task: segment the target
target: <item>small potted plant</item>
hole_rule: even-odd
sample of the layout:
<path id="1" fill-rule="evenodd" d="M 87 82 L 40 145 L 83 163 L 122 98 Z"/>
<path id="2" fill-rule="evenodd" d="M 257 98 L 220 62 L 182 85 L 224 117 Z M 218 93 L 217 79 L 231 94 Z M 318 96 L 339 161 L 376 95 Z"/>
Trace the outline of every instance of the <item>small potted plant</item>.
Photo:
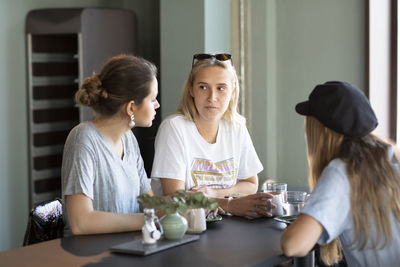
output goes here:
<path id="1" fill-rule="evenodd" d="M 185 214 L 188 209 L 194 209 L 203 208 L 209 210 L 214 210 L 218 207 L 218 203 L 214 199 L 210 199 L 206 197 L 200 192 L 189 193 L 184 190 L 178 190 L 176 193 L 167 197 L 157 196 L 158 195 L 152 196 L 143 194 L 138 197 L 138 201 L 142 206 L 151 207 L 157 210 L 163 211 L 167 214 L 160 219 L 164 232 L 165 239 L 181 239 L 187 230 L 187 220 L 179 214 Z"/>

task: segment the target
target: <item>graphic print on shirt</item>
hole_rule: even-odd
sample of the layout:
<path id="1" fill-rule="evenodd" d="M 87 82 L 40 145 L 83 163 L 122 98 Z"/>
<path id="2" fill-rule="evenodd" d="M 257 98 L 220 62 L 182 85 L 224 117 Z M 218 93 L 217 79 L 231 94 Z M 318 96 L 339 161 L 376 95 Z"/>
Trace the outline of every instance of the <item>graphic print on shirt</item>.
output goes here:
<path id="1" fill-rule="evenodd" d="M 235 167 L 234 160 L 233 158 L 225 160 L 218 162 L 214 162 L 210 160 L 204 159 L 194 158 L 191 165 L 191 176 L 194 182 L 195 186 L 207 186 L 213 188 L 227 188 L 232 186 L 236 184 L 237 176 L 237 170 Z"/>

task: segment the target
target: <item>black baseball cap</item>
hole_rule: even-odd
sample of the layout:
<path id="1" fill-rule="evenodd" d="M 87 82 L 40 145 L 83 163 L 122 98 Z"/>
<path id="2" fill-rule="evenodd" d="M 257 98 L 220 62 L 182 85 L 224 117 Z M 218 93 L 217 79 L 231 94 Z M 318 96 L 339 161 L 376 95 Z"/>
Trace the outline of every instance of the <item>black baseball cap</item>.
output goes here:
<path id="1" fill-rule="evenodd" d="M 377 127 L 378 122 L 374 112 L 368 100 L 362 92 L 354 86 L 346 82 L 336 81 L 330 81 L 323 84 L 317 85 L 311 93 L 308 100 L 297 104 L 295 108 L 296 112 L 302 115 L 308 116 L 312 116 L 319 120 L 323 125 L 330 129 L 342 134 L 355 137 L 362 137 L 367 135 Z"/>

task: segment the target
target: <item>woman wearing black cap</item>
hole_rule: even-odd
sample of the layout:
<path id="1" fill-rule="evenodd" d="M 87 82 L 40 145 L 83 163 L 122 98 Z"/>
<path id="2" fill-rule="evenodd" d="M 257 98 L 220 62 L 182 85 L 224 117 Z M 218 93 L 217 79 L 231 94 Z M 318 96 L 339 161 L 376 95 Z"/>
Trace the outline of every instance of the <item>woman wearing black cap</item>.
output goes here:
<path id="1" fill-rule="evenodd" d="M 317 86 L 310 95 L 308 101 L 297 104 L 296 111 L 300 114 L 306 116 L 305 125 L 309 170 L 309 183 L 312 193 L 297 220 L 283 232 L 281 243 L 282 251 L 288 256 L 304 256 L 313 248 L 316 243 L 321 244 L 321 258 L 328 266 L 341 260 L 343 250 L 348 266 L 397 266 L 400 259 L 400 178 L 399 161 L 393 146 L 372 134 L 378 123 L 374 113 L 367 99 L 360 90 L 347 83 L 341 82 L 329 82 Z"/>

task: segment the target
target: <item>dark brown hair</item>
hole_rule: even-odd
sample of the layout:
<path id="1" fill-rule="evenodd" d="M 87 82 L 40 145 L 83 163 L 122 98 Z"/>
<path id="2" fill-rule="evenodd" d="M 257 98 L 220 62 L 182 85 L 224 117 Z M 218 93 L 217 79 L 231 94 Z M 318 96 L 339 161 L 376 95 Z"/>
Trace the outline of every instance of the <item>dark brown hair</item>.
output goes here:
<path id="1" fill-rule="evenodd" d="M 120 108 L 124 104 L 132 100 L 139 106 L 145 97 L 150 93 L 150 89 L 149 84 L 157 74 L 157 69 L 154 64 L 142 58 L 130 55 L 118 55 L 106 62 L 99 74 L 95 74 L 85 79 L 81 87 L 75 94 L 75 99 L 77 103 L 93 108 L 98 114 L 109 116 L 114 115 Z"/>

